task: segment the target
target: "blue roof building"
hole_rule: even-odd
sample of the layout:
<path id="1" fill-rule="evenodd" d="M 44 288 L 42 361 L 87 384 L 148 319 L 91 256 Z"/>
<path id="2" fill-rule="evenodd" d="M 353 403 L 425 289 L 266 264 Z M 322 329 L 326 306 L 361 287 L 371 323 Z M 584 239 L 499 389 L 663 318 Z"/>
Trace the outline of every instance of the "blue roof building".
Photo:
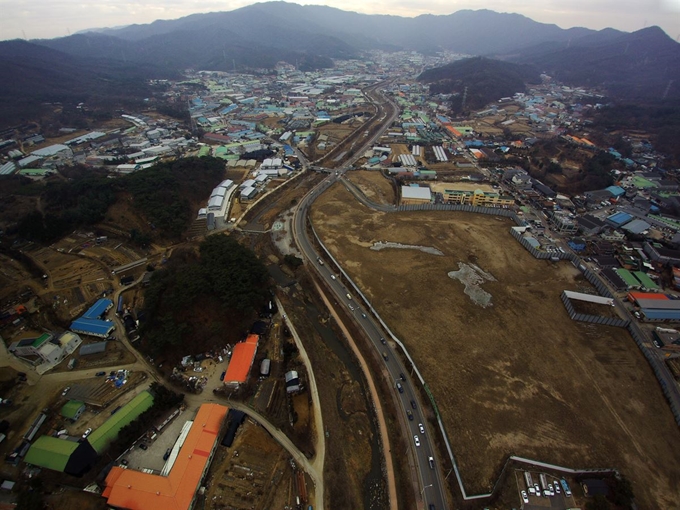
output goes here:
<path id="1" fill-rule="evenodd" d="M 633 219 L 633 216 L 627 213 L 623 212 L 618 212 L 606 218 L 606 222 L 615 228 L 620 227 L 629 222 Z"/>
<path id="2" fill-rule="evenodd" d="M 623 196 L 625 193 L 625 191 L 622 187 L 618 186 L 610 186 L 606 188 L 604 188 L 608 191 L 616 198 Z"/>
<path id="3" fill-rule="evenodd" d="M 113 307 L 113 301 L 109 299 L 100 299 L 82 315 L 82 318 L 91 319 L 100 319 L 109 309 Z"/>
<path id="4" fill-rule="evenodd" d="M 105 321 L 96 319 L 80 318 L 72 322 L 70 326 L 71 331 L 82 334 L 106 338 L 115 328 L 114 322 Z"/>

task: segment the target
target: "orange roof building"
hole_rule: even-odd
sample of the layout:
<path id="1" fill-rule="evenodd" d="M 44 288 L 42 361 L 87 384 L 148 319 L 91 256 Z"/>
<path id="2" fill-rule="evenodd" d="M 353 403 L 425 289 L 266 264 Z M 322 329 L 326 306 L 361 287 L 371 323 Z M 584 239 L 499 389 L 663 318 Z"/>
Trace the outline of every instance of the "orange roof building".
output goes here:
<path id="1" fill-rule="evenodd" d="M 255 357 L 259 336 L 255 334 L 250 334 L 244 342 L 238 343 L 234 346 L 232 354 L 224 379 L 224 384 L 231 386 L 238 386 L 246 381 Z"/>
<path id="2" fill-rule="evenodd" d="M 227 407 L 215 404 L 204 404 L 200 408 L 174 462 L 168 476 L 149 474 L 116 466 L 111 469 L 105 481 L 106 486 L 102 494 L 106 498 L 109 506 L 120 509 L 135 510 L 159 509 L 166 510 L 187 510 L 192 507 L 197 490 L 210 464 L 221 426 L 228 411 Z"/>

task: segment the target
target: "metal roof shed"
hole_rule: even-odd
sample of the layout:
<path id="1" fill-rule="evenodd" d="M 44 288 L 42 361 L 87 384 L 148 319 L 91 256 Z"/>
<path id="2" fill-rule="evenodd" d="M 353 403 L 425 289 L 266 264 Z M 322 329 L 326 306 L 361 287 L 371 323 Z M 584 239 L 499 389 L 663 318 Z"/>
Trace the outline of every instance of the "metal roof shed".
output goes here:
<path id="1" fill-rule="evenodd" d="M 61 472 L 64 472 L 71 455 L 77 448 L 80 443 L 56 438 L 51 436 L 43 435 L 36 440 L 31 446 L 26 455 L 25 460 L 26 463 Z"/>
<path id="2" fill-rule="evenodd" d="M 80 356 L 96 354 L 101 353 L 106 351 L 107 342 L 97 342 L 92 344 L 84 345 L 80 348 L 79 354 Z"/>
<path id="3" fill-rule="evenodd" d="M 88 441 L 97 453 L 101 454 L 112 440 L 116 438 L 120 430 L 127 425 L 152 406 L 154 398 L 147 390 L 139 394 L 114 414 L 88 437 Z"/>
<path id="4" fill-rule="evenodd" d="M 107 337 L 115 327 L 113 323 L 111 322 L 94 319 L 81 318 L 72 322 L 70 328 L 72 332 L 102 337 Z"/>
<path id="5" fill-rule="evenodd" d="M 83 318 L 100 319 L 113 305 L 113 301 L 109 299 L 98 299 L 82 316 Z"/>

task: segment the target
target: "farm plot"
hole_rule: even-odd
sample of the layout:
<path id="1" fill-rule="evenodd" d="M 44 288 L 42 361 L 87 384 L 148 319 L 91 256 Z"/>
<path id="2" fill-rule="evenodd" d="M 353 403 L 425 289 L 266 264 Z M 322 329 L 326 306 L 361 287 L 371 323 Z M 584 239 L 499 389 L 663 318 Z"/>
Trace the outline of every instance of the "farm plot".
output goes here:
<path id="1" fill-rule="evenodd" d="M 466 487 L 471 493 L 489 490 L 506 454 L 514 454 L 573 467 L 615 467 L 631 479 L 640 508 L 670 508 L 680 499 L 680 454 L 671 445 L 680 440 L 680 434 L 650 368 L 625 329 L 582 324 L 570 320 L 559 298 L 562 290 L 585 289 L 588 285 L 574 267 L 565 262 L 557 264 L 533 259 L 509 234 L 510 220 L 488 216 L 445 212 L 376 213 L 358 204 L 346 190 L 335 185 L 314 204 L 311 221 L 330 250 L 351 275 L 395 333 L 405 342 L 435 397 Z M 446 275 L 459 269 L 460 262 L 474 265 L 494 278 L 478 285 L 491 296 L 491 306 L 482 307 L 465 294 L 464 284 Z M 445 254 L 440 257 L 416 250 L 370 250 L 375 241 L 434 247 Z"/>

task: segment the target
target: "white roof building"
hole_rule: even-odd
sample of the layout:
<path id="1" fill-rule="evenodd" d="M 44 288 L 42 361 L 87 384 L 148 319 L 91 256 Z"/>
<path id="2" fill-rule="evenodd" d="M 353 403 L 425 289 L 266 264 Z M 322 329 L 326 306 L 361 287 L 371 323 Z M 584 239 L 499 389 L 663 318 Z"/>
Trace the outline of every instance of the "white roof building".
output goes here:
<path id="1" fill-rule="evenodd" d="M 413 200 L 424 200 L 431 201 L 431 190 L 427 187 L 420 187 L 402 186 L 401 191 L 402 199 Z"/>

